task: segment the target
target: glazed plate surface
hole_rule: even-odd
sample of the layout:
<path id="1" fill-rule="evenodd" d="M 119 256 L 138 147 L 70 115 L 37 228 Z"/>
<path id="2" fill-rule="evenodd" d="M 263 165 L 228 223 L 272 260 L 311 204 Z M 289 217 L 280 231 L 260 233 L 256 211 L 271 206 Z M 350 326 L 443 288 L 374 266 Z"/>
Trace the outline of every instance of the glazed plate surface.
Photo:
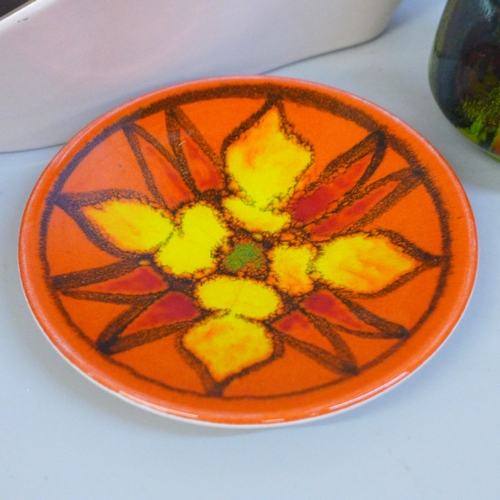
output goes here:
<path id="1" fill-rule="evenodd" d="M 127 103 L 93 122 L 60 151 L 40 178 L 30 198 L 22 224 L 19 253 L 22 280 L 28 301 L 42 329 L 61 354 L 85 375 L 118 396 L 159 413 L 201 423 L 247 425 L 281 424 L 338 412 L 373 397 L 403 379 L 424 363 L 448 337 L 466 307 L 473 285 L 477 263 L 477 243 L 473 217 L 463 189 L 449 166 L 423 138 L 388 112 L 344 92 L 315 84 L 279 78 L 254 77 L 206 80 L 163 89 Z"/>

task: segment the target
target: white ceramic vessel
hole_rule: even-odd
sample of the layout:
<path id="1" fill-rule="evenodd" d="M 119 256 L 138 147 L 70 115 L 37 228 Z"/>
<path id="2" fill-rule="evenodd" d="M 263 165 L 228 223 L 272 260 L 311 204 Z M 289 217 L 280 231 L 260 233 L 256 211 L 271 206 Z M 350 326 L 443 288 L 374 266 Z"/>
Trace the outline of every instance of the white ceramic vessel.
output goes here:
<path id="1" fill-rule="evenodd" d="M 124 101 L 153 89 L 186 80 L 225 75 L 261 73 L 295 61 L 369 40 L 384 30 L 400 0 L 204 0 L 186 0 L 179 2 L 168 0 L 35 0 L 0 19 L 0 152 L 38 148 L 65 142 L 90 121 Z"/>

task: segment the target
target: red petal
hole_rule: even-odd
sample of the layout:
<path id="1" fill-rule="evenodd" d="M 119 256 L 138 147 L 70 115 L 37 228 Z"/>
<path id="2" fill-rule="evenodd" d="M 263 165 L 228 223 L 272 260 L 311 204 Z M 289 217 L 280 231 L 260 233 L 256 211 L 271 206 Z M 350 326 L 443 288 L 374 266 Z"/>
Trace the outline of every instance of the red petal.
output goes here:
<path id="1" fill-rule="evenodd" d="M 333 324 L 338 325 L 348 330 L 368 332 L 378 333 L 379 330 L 366 323 L 357 317 L 348 306 L 347 306 L 339 299 L 329 291 L 323 290 L 310 295 L 301 305 L 305 309 L 318 316 L 327 320 Z"/>
<path id="2" fill-rule="evenodd" d="M 187 321 L 196 318 L 199 314 L 199 310 L 190 298 L 183 294 L 178 292 L 173 292 L 166 295 L 152 305 L 126 328 L 122 335 L 141 330 L 149 329 L 175 323 L 182 321 Z"/>
<path id="3" fill-rule="evenodd" d="M 192 200 L 193 196 L 177 169 L 152 145 L 145 140 L 139 137 L 138 142 L 142 153 L 144 157 L 149 171 L 153 179 L 157 189 L 165 201 L 166 204 L 169 209 L 174 209 L 181 203 Z"/>
<path id="4" fill-rule="evenodd" d="M 223 181 L 220 176 L 217 169 L 209 158 L 188 133 L 181 129 L 180 134 L 180 143 L 192 176 L 198 189 L 203 192 L 212 189 L 221 189 L 223 186 Z"/>
<path id="5" fill-rule="evenodd" d="M 329 215 L 323 220 L 315 224 L 310 225 L 306 228 L 314 240 L 322 240 L 342 231 L 348 227 L 356 223 L 399 186 L 402 181 L 397 180 L 387 182 L 371 190 L 363 196 L 339 211 Z"/>
<path id="6" fill-rule="evenodd" d="M 330 352 L 334 352 L 333 346 L 324 335 L 323 335 L 310 323 L 305 315 L 298 311 L 295 311 L 273 323 L 274 328 L 284 333 L 286 333 L 300 340 L 317 346 Z"/>
<path id="7" fill-rule="evenodd" d="M 349 191 L 356 185 L 372 161 L 373 156 L 373 152 L 353 164 L 346 170 L 335 177 L 331 182 L 323 184 L 313 191 L 295 202 L 291 208 L 294 218 L 299 221 L 305 223 L 310 222 L 324 214 L 326 210 L 336 203 Z"/>
<path id="8" fill-rule="evenodd" d="M 170 146 L 167 127 L 165 111 L 161 111 L 157 113 L 140 119 L 135 122 L 138 127 L 133 129 L 140 135 L 141 135 L 152 143 L 157 142 L 156 147 L 164 148 L 173 159 L 174 154 Z"/>
<path id="9" fill-rule="evenodd" d="M 299 199 L 292 202 L 292 209 L 295 219 L 303 223 L 308 223 L 324 214 L 328 209 L 332 210 L 341 198 L 355 187 L 364 184 L 376 169 L 384 157 L 386 149 L 386 141 L 383 132 L 374 132 L 360 142 L 328 164 L 320 174 L 318 179 L 307 187 L 304 195 Z"/>
<path id="10" fill-rule="evenodd" d="M 97 283 L 81 288 L 83 290 L 107 293 L 132 294 L 143 294 L 160 292 L 167 289 L 168 285 L 150 266 L 141 266 L 130 273 L 117 278 Z"/>

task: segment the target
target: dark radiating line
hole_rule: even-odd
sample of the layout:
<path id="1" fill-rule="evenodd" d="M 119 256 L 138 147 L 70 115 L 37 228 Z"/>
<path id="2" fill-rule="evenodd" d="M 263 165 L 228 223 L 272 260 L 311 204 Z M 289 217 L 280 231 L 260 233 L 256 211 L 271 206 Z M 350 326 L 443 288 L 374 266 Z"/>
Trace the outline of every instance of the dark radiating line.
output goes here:
<path id="1" fill-rule="evenodd" d="M 172 113 L 172 116 L 184 130 L 200 148 L 210 160 L 213 164 L 221 179 L 223 179 L 225 184 L 227 185 L 227 174 L 225 171 L 223 163 L 219 155 L 215 152 L 199 130 L 181 108 L 177 107 Z"/>
<path id="2" fill-rule="evenodd" d="M 153 146 L 175 167 L 175 159 L 165 146 L 159 141 L 155 137 L 142 127 L 135 123 L 128 125 L 127 128 L 148 142 Z"/>
<path id="3" fill-rule="evenodd" d="M 103 190 L 90 191 L 78 193 L 60 193 L 55 200 L 55 204 L 71 215 L 72 212 L 79 210 L 84 206 L 95 205 L 116 199 L 134 199 L 146 204 L 150 204 L 151 200 L 141 192 L 127 189 L 101 189 Z"/>
<path id="4" fill-rule="evenodd" d="M 349 299 L 343 294 L 338 291 L 334 291 L 335 295 L 362 321 L 374 327 L 380 331 L 380 333 L 355 331 L 348 331 L 352 334 L 360 337 L 374 339 L 401 339 L 407 337 L 409 333 L 407 329 L 403 326 L 380 317 L 369 311 L 362 306 Z"/>
<path id="5" fill-rule="evenodd" d="M 361 228 L 367 224 L 372 222 L 388 210 L 398 202 L 412 190 L 416 188 L 422 181 L 411 169 L 407 168 L 398 171 L 385 177 L 363 189 L 359 188 L 352 191 L 350 195 L 346 196 L 334 211 L 325 213 L 321 218 L 304 226 L 304 228 L 312 230 L 315 226 L 319 226 L 330 217 L 341 216 L 343 211 L 349 209 L 356 203 L 361 201 L 375 190 L 390 182 L 398 181 L 399 183 L 393 190 L 377 202 L 374 206 L 359 217 L 347 222 L 337 230 L 333 234 L 338 235 Z M 332 234 L 328 233 L 324 237 L 314 238 L 320 241 L 332 238 Z"/>
<path id="6" fill-rule="evenodd" d="M 334 178 L 337 171 L 347 168 L 354 163 L 360 160 L 369 154 L 374 153 L 370 163 L 354 187 L 364 185 L 378 167 L 385 155 L 387 144 L 383 131 L 375 131 L 353 147 L 330 162 L 321 173 L 316 181 L 307 186 L 304 192 L 309 193 L 327 181 Z"/>
<path id="7" fill-rule="evenodd" d="M 404 251 L 406 253 L 418 261 L 432 265 L 438 265 L 442 262 L 443 258 L 442 256 L 437 256 L 429 253 L 423 250 L 415 244 L 408 240 L 396 231 L 384 229 L 378 229 L 373 233 L 387 237 L 395 245 L 401 247 Z"/>
<path id="8" fill-rule="evenodd" d="M 193 320 L 186 321 L 182 321 L 168 325 L 139 331 L 123 336 L 117 337 L 112 344 L 108 343 L 107 353 L 111 355 L 133 349 L 138 347 L 161 339 L 168 336 L 178 333 L 182 334 L 195 325 L 199 321 L 203 319 L 203 315 Z"/>
<path id="9" fill-rule="evenodd" d="M 100 334 L 95 344 L 97 350 L 105 354 L 109 354 L 115 343 L 118 336 L 124 331 L 127 326 L 147 309 L 154 301 L 152 299 L 149 304 L 145 304 L 131 307 L 110 322 Z"/>
<path id="10" fill-rule="evenodd" d="M 319 317 L 303 309 L 299 309 L 319 331 L 333 346 L 339 358 L 345 366 L 348 373 L 357 374 L 358 372 L 358 368 L 356 359 L 351 349 L 341 336 L 337 333 L 334 326 L 328 320 Z"/>
<path id="11" fill-rule="evenodd" d="M 105 266 L 68 273 L 58 275 L 51 277 L 52 285 L 59 290 L 67 290 L 73 288 L 77 288 L 106 281 L 123 276 L 134 270 L 138 267 L 138 263 L 134 260 L 124 260 Z"/>
<path id="12" fill-rule="evenodd" d="M 163 208 L 168 208 L 167 204 L 157 186 L 154 177 L 149 168 L 142 152 L 139 141 L 136 134 L 137 126 L 129 126 L 123 128 L 123 130 L 141 170 L 145 181 L 148 188 L 157 203 L 159 203 Z"/>
<path id="13" fill-rule="evenodd" d="M 380 180 L 373 183 L 359 193 L 353 194 L 353 200 L 360 200 L 374 190 L 386 183 L 393 181 L 400 181 L 399 185 L 390 193 L 380 201 L 360 219 L 355 223 L 355 227 L 359 227 L 370 222 L 384 213 L 395 204 L 421 183 L 421 178 L 414 173 L 411 169 L 407 168 L 393 173 Z M 335 212 L 340 212 L 347 204 L 351 205 L 349 198 L 347 196 L 345 206 L 343 203 Z"/>
<path id="14" fill-rule="evenodd" d="M 84 290 L 73 290 L 63 290 L 60 292 L 69 297 L 82 300 L 94 301 L 124 305 L 132 305 L 136 306 L 149 305 L 153 301 L 159 300 L 167 292 L 164 291 L 156 293 L 138 294 L 110 293 Z"/>
<path id="15" fill-rule="evenodd" d="M 352 364 L 341 357 L 330 353 L 329 352 L 314 345 L 300 340 L 292 336 L 279 331 L 269 324 L 265 326 L 278 338 L 286 344 L 312 359 L 323 366 L 336 373 L 343 375 L 355 375 L 357 372 L 357 366 Z"/>
<path id="16" fill-rule="evenodd" d="M 87 218 L 82 211 L 82 207 L 103 203 L 109 200 L 126 199 L 131 199 L 138 200 L 145 204 L 152 204 L 151 200 L 144 195 L 138 192 L 130 190 L 114 189 L 106 189 L 108 190 L 93 191 L 82 193 L 69 193 L 59 194 L 55 200 L 55 204 L 69 215 L 76 223 L 85 234 L 88 240 L 102 250 L 114 256 L 119 257 L 125 260 L 130 259 L 131 252 L 125 252 L 105 238 L 99 230 Z M 135 254 L 139 257 L 141 255 Z"/>
<path id="17" fill-rule="evenodd" d="M 166 123 L 170 145 L 176 157 L 176 163 L 175 165 L 180 175 L 187 186 L 191 190 L 195 197 L 199 197 L 200 193 L 197 187 L 184 154 L 180 139 L 180 133 L 179 124 L 175 116 L 171 113 L 166 113 Z"/>

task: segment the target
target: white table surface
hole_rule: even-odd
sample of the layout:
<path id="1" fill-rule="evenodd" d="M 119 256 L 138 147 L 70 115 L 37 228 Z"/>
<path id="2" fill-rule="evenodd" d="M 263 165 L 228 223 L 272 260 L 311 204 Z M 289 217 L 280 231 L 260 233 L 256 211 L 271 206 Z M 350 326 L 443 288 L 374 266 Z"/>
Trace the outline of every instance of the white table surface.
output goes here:
<path id="1" fill-rule="evenodd" d="M 202 499 L 217 500 L 318 499 L 402 500 L 423 499 L 500 499 L 500 219 L 500 166 L 462 138 L 445 120 L 432 98 L 427 81 L 428 58 L 445 0 L 404 0 L 386 33 L 371 43 L 308 60 L 275 71 L 271 74 L 311 80 L 350 91 L 384 107 L 414 127 L 440 150 L 462 181 L 475 213 L 480 243 L 480 263 L 475 290 L 467 310 L 452 336 L 431 360 L 414 375 L 380 397 L 347 412 L 318 421 L 282 428 L 251 430 L 225 430 L 182 423 L 154 415 L 115 398 L 82 377 L 56 353 L 32 319 L 19 282 L 17 266 L 17 239 L 23 209 L 35 181 L 58 148 L 0 155 L 0 500 Z"/>

